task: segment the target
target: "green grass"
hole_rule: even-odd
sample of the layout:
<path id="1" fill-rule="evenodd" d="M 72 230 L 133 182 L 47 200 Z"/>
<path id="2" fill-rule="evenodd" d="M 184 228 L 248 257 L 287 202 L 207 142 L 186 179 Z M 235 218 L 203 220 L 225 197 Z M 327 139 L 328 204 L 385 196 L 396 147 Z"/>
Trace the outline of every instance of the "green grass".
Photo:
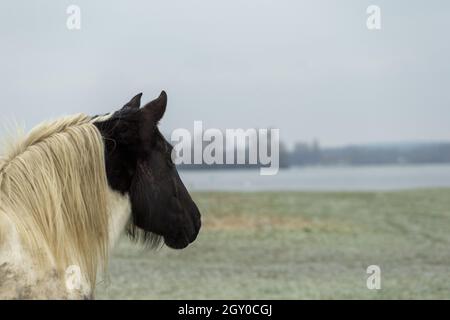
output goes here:
<path id="1" fill-rule="evenodd" d="M 155 251 L 146 251 L 124 238 L 120 241 L 111 259 L 109 279 L 98 286 L 97 298 L 128 299 L 417 299 L 450 299 L 450 189 L 397 192 L 356 193 L 309 193 L 299 192 L 249 193 L 198 193 L 193 195 L 202 213 L 204 226 L 196 242 L 185 250 L 177 251 L 165 248 Z M 366 267 L 373 264 L 381 266 L 382 290 L 368 290 L 366 286 Z"/>

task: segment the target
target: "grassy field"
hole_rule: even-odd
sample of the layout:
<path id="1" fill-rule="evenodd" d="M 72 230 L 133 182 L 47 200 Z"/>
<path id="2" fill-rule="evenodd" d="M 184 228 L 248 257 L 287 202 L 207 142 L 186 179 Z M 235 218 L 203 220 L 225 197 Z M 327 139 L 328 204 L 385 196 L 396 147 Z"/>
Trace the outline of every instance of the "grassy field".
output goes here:
<path id="1" fill-rule="evenodd" d="M 258 193 L 196 193 L 194 197 L 202 212 L 204 225 L 197 241 L 184 251 L 174 251 L 164 247 L 155 251 L 146 251 L 124 238 L 117 247 L 111 260 L 109 279 L 98 286 L 97 299 L 328 299 L 392 299 L 429 298 L 450 299 L 450 189 L 398 192 L 360 193 L 298 193 L 290 192 Z M 366 286 L 366 267 L 373 264 L 381 266 L 382 290 L 368 290 Z"/>

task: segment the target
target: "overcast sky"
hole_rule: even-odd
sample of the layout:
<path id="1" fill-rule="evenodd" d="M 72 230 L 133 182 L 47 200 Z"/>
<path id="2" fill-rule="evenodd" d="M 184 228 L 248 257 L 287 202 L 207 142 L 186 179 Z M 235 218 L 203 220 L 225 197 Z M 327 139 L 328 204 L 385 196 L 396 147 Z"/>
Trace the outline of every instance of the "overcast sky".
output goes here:
<path id="1" fill-rule="evenodd" d="M 163 131 L 169 133 L 176 128 L 193 129 L 193 120 L 204 120 L 204 127 L 225 128 L 279 127 L 282 139 L 290 144 L 298 140 L 306 141 L 316 138 L 324 145 L 342 145 L 356 143 L 450 140 L 450 1 L 317 0 L 305 1 L 230 0 L 98 1 L 10 0 L 0 2 L 0 83 L 1 123 L 15 119 L 29 127 L 42 120 L 73 113 L 101 114 L 119 108 L 136 93 L 144 91 L 144 100 L 151 100 L 163 89 L 169 93 L 169 107 L 161 125 Z M 371 3 L 381 6 L 382 30 L 370 32 L 366 26 L 366 9 Z M 69 31 L 66 26 L 67 6 L 76 3 L 81 9 L 81 30 Z"/>

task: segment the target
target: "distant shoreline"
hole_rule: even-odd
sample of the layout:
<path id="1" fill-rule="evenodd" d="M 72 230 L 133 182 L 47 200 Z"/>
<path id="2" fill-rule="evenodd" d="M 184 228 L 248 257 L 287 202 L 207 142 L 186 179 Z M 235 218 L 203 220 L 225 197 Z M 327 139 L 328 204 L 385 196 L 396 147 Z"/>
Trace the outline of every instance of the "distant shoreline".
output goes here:
<path id="1" fill-rule="evenodd" d="M 379 191 L 441 188 L 450 188 L 450 163 L 441 164 L 402 164 L 380 165 L 336 166 L 308 166 L 284 168 L 279 170 L 278 174 L 271 176 L 261 176 L 256 168 L 233 170 L 228 169 L 192 170 L 179 170 L 180 176 L 189 190 L 196 191 L 234 191 L 238 192 L 245 191 L 313 191 Z"/>
<path id="2" fill-rule="evenodd" d="M 433 166 L 438 166 L 440 165 L 445 166 L 450 165 L 450 161 L 448 162 L 439 162 L 409 163 L 375 163 L 353 164 L 320 164 L 300 165 L 286 166 L 280 167 L 280 170 L 298 169 L 329 168 L 354 168 L 377 167 L 400 167 Z M 226 166 L 216 165 L 180 165 L 176 167 L 180 171 L 223 171 L 246 170 L 259 170 L 262 166 L 246 165 L 230 165 Z"/>

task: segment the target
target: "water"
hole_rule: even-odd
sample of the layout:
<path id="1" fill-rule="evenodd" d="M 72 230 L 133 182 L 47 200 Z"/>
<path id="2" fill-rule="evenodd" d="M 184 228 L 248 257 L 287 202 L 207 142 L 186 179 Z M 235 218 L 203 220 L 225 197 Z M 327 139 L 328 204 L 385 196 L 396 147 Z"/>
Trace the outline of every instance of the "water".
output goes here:
<path id="1" fill-rule="evenodd" d="M 276 176 L 259 176 L 259 170 L 233 170 L 201 171 L 181 171 L 180 174 L 187 188 L 192 191 L 277 191 L 281 190 L 324 191 L 359 191 L 382 190 L 398 190 L 418 188 L 450 187 L 450 164 L 440 165 L 382 166 L 348 167 L 316 167 L 294 168 L 280 170 Z"/>

